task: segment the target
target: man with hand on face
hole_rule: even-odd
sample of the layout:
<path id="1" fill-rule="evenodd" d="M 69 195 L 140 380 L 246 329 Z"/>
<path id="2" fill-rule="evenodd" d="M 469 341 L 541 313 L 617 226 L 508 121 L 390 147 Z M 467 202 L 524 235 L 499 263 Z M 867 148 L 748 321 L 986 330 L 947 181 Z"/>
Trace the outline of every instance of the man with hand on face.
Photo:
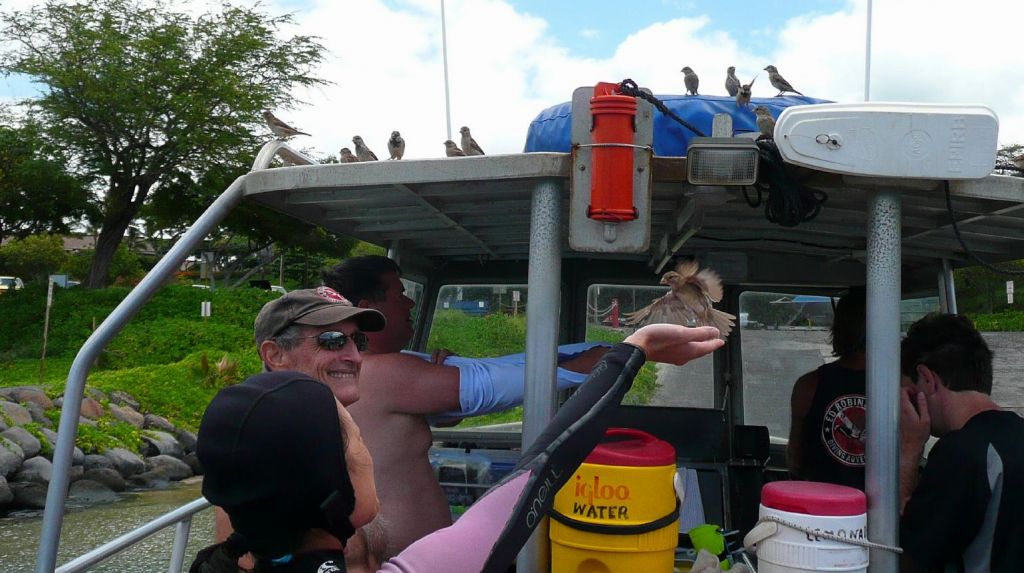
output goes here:
<path id="1" fill-rule="evenodd" d="M 1015 413 L 1003 410 L 990 398 L 993 377 L 992 352 L 968 318 L 934 313 L 911 325 L 901 347 L 901 367 L 904 385 L 900 407 L 901 424 L 900 481 L 901 509 L 901 572 L 948 572 L 1010 573 L 1024 571 L 1024 419 Z M 929 435 L 938 437 L 923 472 L 919 472 L 919 462 Z"/>
<path id="2" fill-rule="evenodd" d="M 415 303 L 404 294 L 399 267 L 393 260 L 379 256 L 363 256 L 348 259 L 324 273 L 324 282 L 360 307 L 378 310 L 388 319 L 386 328 L 368 334 L 369 345 L 364 355 L 360 380 L 360 399 L 350 409 L 374 460 L 375 478 L 387 540 L 386 558 L 396 554 L 418 539 L 452 523 L 447 499 L 429 462 L 428 451 L 433 441 L 428 419 L 452 419 L 508 409 L 523 403 L 525 361 L 523 355 L 478 359 L 402 352 L 413 336 L 411 313 Z M 576 387 L 586 379 L 586 374 L 608 349 L 591 343 L 561 346 L 557 372 L 559 389 Z"/>

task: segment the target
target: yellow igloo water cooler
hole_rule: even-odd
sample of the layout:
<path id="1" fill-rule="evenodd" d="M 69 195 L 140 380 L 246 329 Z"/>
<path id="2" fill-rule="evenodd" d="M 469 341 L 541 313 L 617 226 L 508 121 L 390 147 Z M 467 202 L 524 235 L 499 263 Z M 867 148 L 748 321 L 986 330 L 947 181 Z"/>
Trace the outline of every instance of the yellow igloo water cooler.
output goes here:
<path id="1" fill-rule="evenodd" d="M 674 552 L 677 543 L 679 507 L 673 486 L 675 468 L 675 450 L 671 445 L 645 432 L 632 429 L 612 428 L 606 431 L 605 440 L 594 449 L 567 484 L 556 494 L 550 524 L 552 573 L 610 573 L 640 571 L 656 573 L 672 573 Z"/>

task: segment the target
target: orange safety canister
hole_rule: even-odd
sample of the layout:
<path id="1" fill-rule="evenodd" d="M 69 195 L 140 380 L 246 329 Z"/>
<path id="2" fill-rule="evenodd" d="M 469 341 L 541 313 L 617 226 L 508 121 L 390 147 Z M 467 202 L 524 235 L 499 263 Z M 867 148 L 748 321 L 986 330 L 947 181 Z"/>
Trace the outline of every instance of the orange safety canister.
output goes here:
<path id="1" fill-rule="evenodd" d="M 555 496 L 550 527 L 552 573 L 600 573 L 634 571 L 670 573 L 673 569 L 674 552 L 678 539 L 678 506 L 672 481 L 676 471 L 674 447 L 650 434 L 636 429 L 612 428 L 606 432 L 605 441 L 596 447 L 569 481 Z"/>
<path id="2" fill-rule="evenodd" d="M 637 103 L 635 97 L 617 94 L 618 84 L 601 82 L 596 85 L 590 103 L 592 118 L 591 193 L 588 217 L 597 220 L 609 222 L 622 222 L 636 219 L 637 211 L 633 204 L 633 176 L 634 138 Z"/>

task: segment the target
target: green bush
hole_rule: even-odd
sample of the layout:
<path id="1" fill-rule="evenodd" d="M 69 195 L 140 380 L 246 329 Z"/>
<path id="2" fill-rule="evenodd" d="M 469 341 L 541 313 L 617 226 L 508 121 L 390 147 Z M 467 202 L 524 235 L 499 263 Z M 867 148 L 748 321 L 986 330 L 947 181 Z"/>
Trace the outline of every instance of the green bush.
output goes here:
<path id="1" fill-rule="evenodd" d="M 524 316 L 512 316 L 501 314 L 493 314 L 478 318 L 455 310 L 438 310 L 434 317 L 427 345 L 428 349 L 447 348 L 462 356 L 473 357 L 497 356 L 523 352 L 526 338 L 526 320 Z"/>
<path id="2" fill-rule="evenodd" d="M 122 344 L 129 348 L 143 346 L 146 341 L 129 341 L 135 331 L 150 336 L 152 331 L 143 325 L 148 322 L 160 319 L 178 319 L 195 323 L 188 330 L 198 332 L 210 325 L 231 325 L 251 332 L 256 315 L 263 304 L 279 295 L 258 289 L 226 289 L 213 291 L 173 285 L 163 288 L 145 305 L 124 331 L 114 338 L 113 345 Z M 74 355 L 92 332 L 94 323 L 98 326 L 130 291 L 126 287 L 113 287 L 104 289 L 56 288 L 50 315 L 47 355 L 52 357 Z M 35 285 L 0 297 L 0 316 L 4 317 L 5 336 L 0 337 L 0 363 L 22 358 L 35 358 L 40 355 L 46 302 L 46 289 Z M 199 317 L 201 301 L 212 301 L 212 316 L 205 322 Z M 222 350 L 241 350 L 217 345 Z M 237 342 L 239 338 L 233 334 L 230 339 Z M 251 335 L 246 347 L 252 345 Z"/>
<path id="3" fill-rule="evenodd" d="M 141 410 L 145 412 L 155 412 L 169 419 L 173 424 L 195 430 L 208 403 L 220 388 L 236 383 L 261 370 L 262 365 L 254 349 L 245 352 L 211 353 L 205 350 L 197 351 L 174 363 L 145 366 L 127 369 L 102 371 L 91 375 L 88 381 L 89 385 L 106 391 L 121 390 L 129 393 L 139 401 Z M 222 361 L 227 365 L 222 371 L 217 365 Z"/>
<path id="4" fill-rule="evenodd" d="M 978 330 L 984 332 L 1013 331 L 1015 332 L 1024 331 L 1024 311 L 1015 311 L 1009 310 L 998 313 L 988 314 L 978 314 L 970 316 Z"/>
<path id="5" fill-rule="evenodd" d="M 130 323 L 123 332 L 114 339 L 106 351 L 101 363 L 105 368 L 116 369 L 146 365 L 176 362 L 199 349 L 228 352 L 255 348 L 252 327 L 244 328 L 234 325 L 211 322 L 205 324 L 196 319 L 178 318 L 161 318 L 138 323 Z"/>

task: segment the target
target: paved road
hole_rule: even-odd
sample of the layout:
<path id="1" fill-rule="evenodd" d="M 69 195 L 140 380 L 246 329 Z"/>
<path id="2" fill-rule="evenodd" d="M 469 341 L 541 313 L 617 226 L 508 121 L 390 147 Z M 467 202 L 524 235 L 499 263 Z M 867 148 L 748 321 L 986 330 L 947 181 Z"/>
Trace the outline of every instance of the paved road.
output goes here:
<path id="1" fill-rule="evenodd" d="M 787 436 L 789 427 L 789 399 L 793 383 L 801 375 L 832 359 L 827 331 L 789 331 L 743 330 L 743 343 L 745 402 L 745 414 L 747 424 L 767 425 L 772 436 Z M 994 383 L 993 396 L 997 403 L 1024 416 L 1024 351 L 1024 332 L 1008 333 L 984 333 L 985 338 L 994 352 Z M 659 380 L 662 384 L 651 405 L 712 407 L 713 403 L 712 394 L 712 362 L 709 357 L 682 367 L 659 365 Z"/>

